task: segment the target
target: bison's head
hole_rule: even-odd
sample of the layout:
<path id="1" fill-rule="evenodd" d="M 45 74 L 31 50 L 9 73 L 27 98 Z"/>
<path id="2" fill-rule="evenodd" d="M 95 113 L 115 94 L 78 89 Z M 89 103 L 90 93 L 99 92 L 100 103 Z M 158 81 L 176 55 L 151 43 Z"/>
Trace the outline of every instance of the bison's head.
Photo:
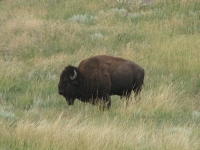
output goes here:
<path id="1" fill-rule="evenodd" d="M 58 93 L 63 96 L 64 96 L 68 104 L 69 105 L 73 105 L 74 103 L 75 98 L 79 97 L 78 96 L 79 88 L 78 90 L 79 86 L 79 82 L 80 76 L 79 78 L 80 74 L 76 67 L 71 66 L 67 66 L 62 72 L 60 76 L 60 80 L 58 86 Z"/>

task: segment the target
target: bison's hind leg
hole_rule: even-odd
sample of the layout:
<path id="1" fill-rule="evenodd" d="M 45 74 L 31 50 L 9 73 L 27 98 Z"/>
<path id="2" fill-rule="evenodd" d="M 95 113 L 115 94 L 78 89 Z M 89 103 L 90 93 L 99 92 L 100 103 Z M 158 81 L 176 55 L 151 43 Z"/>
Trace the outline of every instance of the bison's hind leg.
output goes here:
<path id="1" fill-rule="evenodd" d="M 141 85 L 140 87 L 139 87 L 135 89 L 134 90 L 135 96 L 134 96 L 136 104 L 137 103 L 140 101 L 141 97 L 140 98 L 140 93 L 142 89 Z"/>
<path id="2" fill-rule="evenodd" d="M 127 92 L 125 96 L 126 96 L 126 108 L 129 106 L 132 101 L 132 100 L 131 96 L 130 98 L 131 92 L 130 90 L 129 92 Z"/>
<path id="3" fill-rule="evenodd" d="M 142 89 L 143 85 L 144 73 L 140 78 L 139 77 L 134 85 L 133 90 L 135 94 L 135 99 L 136 103 L 140 101 L 141 97 L 140 99 L 140 93 Z"/>

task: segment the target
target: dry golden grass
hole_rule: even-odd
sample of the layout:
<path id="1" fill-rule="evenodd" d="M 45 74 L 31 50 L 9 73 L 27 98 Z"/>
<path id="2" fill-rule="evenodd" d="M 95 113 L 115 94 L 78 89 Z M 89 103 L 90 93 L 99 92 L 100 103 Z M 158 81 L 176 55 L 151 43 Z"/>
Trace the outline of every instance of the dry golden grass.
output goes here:
<path id="1" fill-rule="evenodd" d="M 167 149 L 186 149 L 194 149 L 198 147 L 198 140 L 197 135 L 193 133 L 193 127 L 183 126 L 166 125 L 161 128 L 156 128 L 155 123 L 153 122 L 145 123 L 145 120 L 140 120 L 139 123 L 135 123 L 132 127 L 127 127 L 123 124 L 114 121 L 106 123 L 100 125 L 96 122 L 82 121 L 80 124 L 80 115 L 76 115 L 70 119 L 65 118 L 60 115 L 57 120 L 54 121 L 40 120 L 36 122 L 31 122 L 33 121 L 27 119 L 18 121 L 15 126 L 11 128 L 5 127 L 5 123 L 0 122 L 2 126 L 1 133 L 4 137 L 4 140 L 12 138 L 13 141 L 16 141 L 16 147 L 23 147 L 28 144 L 31 150 L 36 148 L 41 149 L 104 149 L 142 149 L 146 148 L 151 149 L 163 149 L 164 146 L 166 150 Z"/>

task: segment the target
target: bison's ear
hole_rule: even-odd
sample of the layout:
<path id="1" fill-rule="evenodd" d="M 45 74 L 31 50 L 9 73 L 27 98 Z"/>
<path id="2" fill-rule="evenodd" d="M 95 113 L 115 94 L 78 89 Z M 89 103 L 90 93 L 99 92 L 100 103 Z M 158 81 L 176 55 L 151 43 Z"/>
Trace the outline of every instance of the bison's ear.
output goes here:
<path id="1" fill-rule="evenodd" d="M 73 85 L 79 85 L 78 81 L 76 80 L 74 80 L 73 83 Z"/>

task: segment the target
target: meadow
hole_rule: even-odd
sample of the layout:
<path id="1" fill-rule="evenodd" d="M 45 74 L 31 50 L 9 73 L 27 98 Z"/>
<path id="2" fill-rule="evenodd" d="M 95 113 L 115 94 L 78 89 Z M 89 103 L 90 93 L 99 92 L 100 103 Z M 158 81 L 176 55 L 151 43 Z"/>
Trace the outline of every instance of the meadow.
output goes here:
<path id="1" fill-rule="evenodd" d="M 200 0 L 195 0 L 70 0 L 0 0 L 0 150 L 42 150 L 46 149 L 89 150 L 174 150 L 200 150 Z M 145 85 L 141 93 L 141 100 L 139 104 L 134 103 L 134 94 L 132 94 L 133 103 L 125 108 L 125 98 L 121 99 L 117 96 L 111 96 L 112 105 L 109 111 L 99 112 L 98 106 L 89 105 L 76 100 L 74 106 L 68 106 L 64 98 L 58 94 L 57 87 L 61 71 L 69 64 L 76 66 L 85 58 L 101 54 L 119 56 L 134 61 L 145 69 Z"/>

